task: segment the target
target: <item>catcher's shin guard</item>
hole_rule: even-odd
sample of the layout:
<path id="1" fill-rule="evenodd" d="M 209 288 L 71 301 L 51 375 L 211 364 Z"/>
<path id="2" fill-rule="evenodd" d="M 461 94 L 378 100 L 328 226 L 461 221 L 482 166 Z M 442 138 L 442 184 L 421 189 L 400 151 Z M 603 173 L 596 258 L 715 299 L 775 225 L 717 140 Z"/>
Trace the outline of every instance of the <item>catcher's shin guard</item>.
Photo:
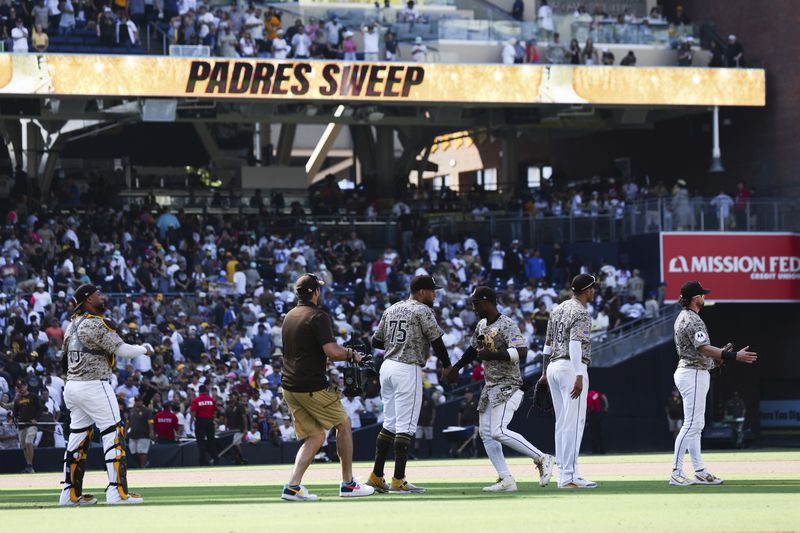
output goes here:
<path id="1" fill-rule="evenodd" d="M 104 450 L 105 460 L 109 483 L 107 489 L 107 497 L 111 491 L 117 492 L 118 496 L 114 495 L 114 499 L 120 499 L 124 500 L 130 497 L 128 493 L 124 427 L 120 422 L 116 425 L 112 426 L 101 432 Z"/>
<path id="2" fill-rule="evenodd" d="M 82 487 L 86 466 L 87 457 L 89 446 L 93 433 L 93 428 L 91 427 L 72 429 L 69 438 L 64 457 L 64 478 L 61 500 L 61 505 L 76 505 L 85 500 L 82 493 Z M 86 496 L 91 499 L 91 494 Z"/>

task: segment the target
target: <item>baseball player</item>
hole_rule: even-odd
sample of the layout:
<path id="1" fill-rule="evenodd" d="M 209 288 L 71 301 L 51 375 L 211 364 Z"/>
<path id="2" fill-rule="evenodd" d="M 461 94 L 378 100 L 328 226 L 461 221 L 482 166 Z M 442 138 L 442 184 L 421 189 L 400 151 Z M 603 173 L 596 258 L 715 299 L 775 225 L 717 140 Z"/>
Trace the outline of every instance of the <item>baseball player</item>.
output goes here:
<path id="1" fill-rule="evenodd" d="M 542 452 L 521 435 L 507 428 L 525 393 L 520 388 L 522 384 L 519 362 L 527 357 L 527 345 L 518 327 L 510 318 L 499 313 L 496 306 L 497 300 L 494 290 L 482 285 L 475 288 L 470 298 L 476 313 L 480 318 L 469 347 L 452 369 L 445 372 L 445 377 L 451 379 L 456 376 L 459 370 L 476 357 L 483 361 L 485 380 L 485 385 L 478 404 L 480 433 L 488 456 L 498 474 L 498 481 L 482 490 L 488 492 L 517 492 L 517 484 L 510 472 L 503 453 L 502 445 L 506 445 L 521 454 L 532 459 L 539 472 L 539 483 L 543 488 L 550 482 L 554 458 Z"/>
<path id="2" fill-rule="evenodd" d="M 373 347 L 385 350 L 384 361 L 380 369 L 381 398 L 384 405 L 384 422 L 376 443 L 376 456 L 373 470 L 366 483 L 380 493 L 388 492 L 405 494 L 426 492 L 424 488 L 415 486 L 405 479 L 405 472 L 411 439 L 416 431 L 423 393 L 422 368 L 426 363 L 429 344 L 433 347 L 433 351 L 446 368 L 450 367 L 450 360 L 442 338 L 443 332 L 437 323 L 432 308 L 436 290 L 440 289 L 429 274 L 413 277 L 410 284 L 411 292 L 410 297 L 389 307 L 383 314 L 372 340 Z M 395 467 L 391 484 L 387 484 L 384 478 L 384 466 L 391 446 L 395 452 Z"/>
<path id="3" fill-rule="evenodd" d="M 67 374 L 67 381 L 64 390 L 64 401 L 71 414 L 70 433 L 64 460 L 64 486 L 60 496 L 59 506 L 80 506 L 96 504 L 97 500 L 93 495 L 81 493 L 88 449 L 93 436 L 93 424 L 99 428 L 102 440 L 109 483 L 106 489 L 106 504 L 138 504 L 143 502 L 142 496 L 128 491 L 126 469 L 125 432 L 116 398 L 110 383 L 111 373 L 115 363 L 115 357 L 129 358 L 153 354 L 152 347 L 130 345 L 123 342 L 113 325 L 102 316 L 106 308 L 106 302 L 98 288 L 90 284 L 83 284 L 75 291 L 71 321 L 66 330 L 63 345 L 62 363 Z"/>
<path id="4" fill-rule="evenodd" d="M 587 302 L 594 300 L 596 280 L 593 275 L 579 274 L 573 278 L 571 286 L 573 296 L 553 309 L 548 323 L 545 344 L 543 351 L 545 369 L 539 382 L 549 384 L 556 418 L 555 433 L 556 456 L 559 466 L 558 489 L 596 488 L 595 482 L 581 478 L 577 462 L 584 430 L 589 383 L 587 369 L 591 359 L 590 333 L 591 327 L 591 317 L 586 308 Z"/>
<path id="5" fill-rule="evenodd" d="M 698 281 L 689 281 L 681 287 L 679 303 L 683 308 L 676 319 L 674 326 L 674 337 L 679 360 L 678 367 L 674 374 L 674 382 L 683 398 L 684 422 L 676 438 L 670 485 L 684 486 L 693 484 L 714 485 L 720 484 L 724 481 L 706 470 L 701 455 L 701 435 L 705 420 L 706 397 L 709 391 L 710 379 L 709 370 L 713 369 L 716 363 L 734 361 L 751 364 L 757 360 L 757 353 L 748 351 L 749 345 L 735 353 L 730 343 L 722 348 L 712 347 L 706 325 L 698 315 L 704 305 L 705 295 L 712 291 L 702 287 Z M 683 473 L 683 460 L 688 449 L 694 469 L 694 475 L 690 478 Z"/>

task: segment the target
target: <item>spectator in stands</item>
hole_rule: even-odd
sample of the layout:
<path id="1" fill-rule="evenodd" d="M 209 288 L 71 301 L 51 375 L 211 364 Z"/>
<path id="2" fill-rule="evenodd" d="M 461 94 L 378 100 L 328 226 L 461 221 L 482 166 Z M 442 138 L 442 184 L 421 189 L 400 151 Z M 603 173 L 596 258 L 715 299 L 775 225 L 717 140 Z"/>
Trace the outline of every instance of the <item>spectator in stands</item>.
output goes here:
<path id="1" fill-rule="evenodd" d="M 418 21 L 420 17 L 420 13 L 418 8 L 413 0 L 408 0 L 405 7 L 398 15 L 398 22 L 404 22 L 411 23 L 413 28 L 413 24 Z"/>
<path id="2" fill-rule="evenodd" d="M 673 189 L 673 195 L 671 201 L 670 207 L 673 217 L 673 222 L 678 230 L 693 230 L 695 226 L 695 215 L 690 203 L 686 181 L 682 179 L 678 179 Z"/>
<path id="3" fill-rule="evenodd" d="M 570 42 L 569 55 L 569 63 L 573 65 L 578 65 L 582 63 L 582 52 L 577 39 L 573 38 Z"/>
<path id="4" fill-rule="evenodd" d="M 117 25 L 115 21 L 110 7 L 105 6 L 102 12 L 98 15 L 96 32 L 101 44 L 106 47 L 110 47 L 114 45 L 116 41 L 116 29 Z"/>
<path id="5" fill-rule="evenodd" d="M 354 33 L 351 31 L 344 31 L 343 36 L 342 49 L 343 53 L 343 57 L 345 61 L 353 61 L 357 60 L 357 49 L 355 41 L 353 39 Z"/>
<path id="6" fill-rule="evenodd" d="M 682 5 L 677 5 L 676 7 L 675 14 L 670 21 L 672 23 L 676 25 L 689 25 L 691 22 Z"/>
<path id="7" fill-rule="evenodd" d="M 127 12 L 123 10 L 124 11 L 120 11 L 119 19 L 116 23 L 116 43 L 117 45 L 127 49 L 137 46 L 139 37 L 138 30 L 135 23 L 129 19 Z"/>
<path id="8" fill-rule="evenodd" d="M 357 429 L 362 427 L 361 420 L 361 415 L 366 412 L 366 410 L 360 396 L 355 396 L 350 394 L 344 396 L 341 400 L 342 405 L 350 420 L 352 429 Z"/>
<path id="9" fill-rule="evenodd" d="M 540 63 L 540 58 L 539 53 L 537 47 L 537 43 L 536 39 L 532 38 L 527 43 L 524 50 L 524 56 L 523 63 Z"/>
<path id="10" fill-rule="evenodd" d="M 38 26 L 43 29 L 49 27 L 51 11 L 49 7 L 46 5 L 44 0 L 38 0 L 32 10 L 34 28 Z"/>
<path id="11" fill-rule="evenodd" d="M 48 37 L 41 24 L 37 24 L 33 29 L 33 33 L 31 36 L 31 44 L 36 52 L 47 52 L 47 48 L 50 44 L 50 38 Z"/>
<path id="12" fill-rule="evenodd" d="M 273 58 L 278 59 L 286 59 L 291 49 L 284 36 L 284 30 L 279 28 L 276 32 L 276 36 L 272 42 L 272 52 Z"/>
<path id="13" fill-rule="evenodd" d="M 725 54 L 722 48 L 717 40 L 712 39 L 709 44 L 709 52 L 711 55 L 708 66 L 717 68 L 726 66 Z"/>
<path id="14" fill-rule="evenodd" d="M 237 44 L 238 44 L 235 33 L 232 30 L 230 25 L 224 25 L 222 33 L 218 37 L 217 42 L 218 50 L 218 54 L 223 57 L 230 57 L 235 58 L 239 56 L 237 49 Z"/>
<path id="15" fill-rule="evenodd" d="M 602 431 L 602 420 L 607 413 L 609 408 L 609 403 L 606 395 L 601 392 L 594 390 L 590 390 L 587 395 L 587 420 L 592 454 L 606 454 Z"/>
<path id="16" fill-rule="evenodd" d="M 633 51 L 634 50 L 630 50 L 624 58 L 620 61 L 620 65 L 623 66 L 635 66 L 637 61 L 637 59 Z"/>
<path id="17" fill-rule="evenodd" d="M 388 61 L 394 61 L 400 58 L 400 48 L 395 36 L 395 34 L 391 31 L 387 31 L 384 38 L 385 59 Z"/>
<path id="18" fill-rule="evenodd" d="M 725 52 L 726 66 L 730 68 L 740 68 L 745 66 L 743 57 L 744 51 L 742 45 L 737 39 L 736 35 L 732 34 L 728 36 L 728 46 Z"/>
<path id="19" fill-rule="evenodd" d="M 547 59 L 550 64 L 563 64 L 567 62 L 567 52 L 560 40 L 560 33 L 555 32 L 547 52 Z"/>
<path id="20" fill-rule="evenodd" d="M 514 64 L 516 57 L 516 49 L 517 39 L 513 38 L 505 42 L 501 51 L 501 62 L 507 65 Z"/>
<path id="21" fill-rule="evenodd" d="M 291 40 L 292 49 L 295 59 L 306 59 L 310 58 L 311 39 L 307 33 L 304 26 L 301 24 L 296 26 L 296 31 Z"/>
<path id="22" fill-rule="evenodd" d="M 261 441 L 261 433 L 259 430 L 259 425 L 256 423 L 251 423 L 249 431 L 244 435 L 243 440 L 248 443 L 252 444 L 256 444 Z"/>
<path id="23" fill-rule="evenodd" d="M 644 280 L 641 278 L 639 269 L 634 269 L 631 277 L 627 281 L 627 288 L 628 294 L 634 296 L 636 302 L 644 302 Z"/>
<path id="24" fill-rule="evenodd" d="M 59 7 L 61 14 L 59 21 L 59 36 L 68 36 L 75 28 L 76 22 L 75 9 L 71 0 L 62 0 L 62 1 Z"/>
<path id="25" fill-rule="evenodd" d="M 660 315 L 659 303 L 657 298 L 657 294 L 655 291 L 651 291 L 648 295 L 648 297 L 644 304 L 645 308 L 645 319 L 651 319 L 658 318 Z"/>
<path id="26" fill-rule="evenodd" d="M 607 48 L 603 48 L 602 51 L 601 61 L 603 66 L 613 66 L 615 63 L 615 57 L 613 53 Z"/>
<path id="27" fill-rule="evenodd" d="M 554 22 L 552 9 L 548 4 L 548 0 L 540 0 L 540 6 L 537 15 L 537 20 L 541 38 L 546 41 L 549 41 L 554 31 Z"/>
<path id="28" fill-rule="evenodd" d="M 595 65 L 599 64 L 599 60 L 598 53 L 593 43 L 593 40 L 590 36 L 586 41 L 585 45 L 580 55 L 581 59 L 581 63 L 587 65 Z"/>
<path id="29" fill-rule="evenodd" d="M 723 231 L 729 227 L 731 222 L 731 211 L 734 204 L 734 199 L 727 194 L 721 189 L 718 195 L 711 199 L 710 204 L 714 209 L 715 215 L 718 221 L 720 231 Z"/>
<path id="30" fill-rule="evenodd" d="M 636 297 L 633 295 L 628 295 L 627 302 L 620 307 L 620 312 L 622 315 L 624 321 L 634 321 L 644 316 L 645 310 L 643 305 L 636 301 Z"/>
<path id="31" fill-rule="evenodd" d="M 411 53 L 412 59 L 416 62 L 423 63 L 428 61 L 427 52 L 428 54 L 427 46 L 424 44 L 421 36 L 417 36 L 415 39 L 414 45 L 412 48 Z"/>
<path id="32" fill-rule="evenodd" d="M 478 399 L 474 397 L 473 389 L 467 388 L 464 393 L 464 399 L 460 402 L 457 421 L 457 425 L 462 427 L 475 426 L 478 424 Z"/>
<path id="33" fill-rule="evenodd" d="M 279 427 L 280 439 L 283 442 L 291 442 L 297 440 L 296 432 L 292 424 L 291 418 L 288 416 L 283 416 L 282 419 L 283 424 Z"/>
<path id="34" fill-rule="evenodd" d="M 513 19 L 518 21 L 522 21 L 524 16 L 524 8 L 525 8 L 523 0 L 514 0 L 511 10 L 511 15 Z"/>
<path id="35" fill-rule="evenodd" d="M 691 36 L 685 40 L 686 41 L 681 42 L 678 48 L 678 66 L 691 66 L 693 62 L 694 54 L 692 47 Z"/>
<path id="36" fill-rule="evenodd" d="M 24 53 L 29 51 L 28 42 L 29 32 L 25 26 L 24 26 L 22 18 L 15 18 L 15 27 L 12 29 L 10 34 L 12 42 L 12 52 L 17 53 Z"/>
<path id="37" fill-rule="evenodd" d="M 379 48 L 380 36 L 379 32 L 373 23 L 371 23 L 362 28 L 362 34 L 364 46 L 364 60 L 369 61 L 378 61 L 380 49 Z"/>

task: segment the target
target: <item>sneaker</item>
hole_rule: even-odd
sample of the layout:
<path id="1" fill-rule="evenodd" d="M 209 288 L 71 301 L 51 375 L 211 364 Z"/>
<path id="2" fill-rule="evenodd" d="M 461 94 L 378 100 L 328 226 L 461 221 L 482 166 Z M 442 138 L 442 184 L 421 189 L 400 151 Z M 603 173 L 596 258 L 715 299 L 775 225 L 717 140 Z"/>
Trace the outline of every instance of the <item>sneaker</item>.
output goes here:
<path id="1" fill-rule="evenodd" d="M 688 486 L 694 484 L 694 480 L 690 479 L 680 470 L 675 470 L 672 474 L 670 478 L 669 485 L 674 486 Z"/>
<path id="2" fill-rule="evenodd" d="M 538 460 L 534 462 L 539 473 L 539 481 L 540 487 L 546 487 L 551 479 L 554 461 L 554 457 L 546 454 Z"/>
<path id="3" fill-rule="evenodd" d="M 392 478 L 391 485 L 389 488 L 389 493 L 402 494 L 415 494 L 426 493 L 426 488 L 418 487 L 406 481 L 405 479 L 399 480 L 395 478 Z"/>
<path id="4" fill-rule="evenodd" d="M 340 483 L 339 497 L 356 497 L 369 496 L 375 493 L 375 488 L 368 485 L 362 485 L 354 478 L 350 483 Z"/>
<path id="5" fill-rule="evenodd" d="M 514 477 L 510 475 L 504 478 L 499 478 L 495 484 L 481 488 L 485 492 L 516 492 L 518 489 Z"/>
<path id="6" fill-rule="evenodd" d="M 368 480 L 364 484 L 371 487 L 378 493 L 388 493 L 390 489 L 384 478 L 376 476 L 374 473 L 370 473 Z"/>
<path id="7" fill-rule="evenodd" d="M 72 490 L 66 489 L 62 490 L 59 502 L 59 506 L 84 506 L 93 505 L 97 503 L 97 499 L 91 494 L 84 494 L 79 496 L 77 500 L 73 501 L 70 494 Z"/>
<path id="8" fill-rule="evenodd" d="M 695 472 L 694 480 L 694 484 L 711 485 L 718 485 L 723 483 L 723 480 L 717 477 L 713 474 L 705 470 L 699 472 Z"/>
<path id="9" fill-rule="evenodd" d="M 592 489 L 597 487 L 597 483 L 583 478 L 578 478 L 574 480 L 574 484 L 579 488 L 586 489 Z"/>
<path id="10" fill-rule="evenodd" d="M 304 486 L 298 485 L 293 486 L 286 483 L 283 488 L 281 499 L 289 501 L 316 501 L 320 499 L 316 494 L 310 494 Z"/>
<path id="11" fill-rule="evenodd" d="M 23 469 L 22 473 L 31 474 L 35 473 L 35 471 L 34 469 L 30 464 Z"/>
<path id="12" fill-rule="evenodd" d="M 143 497 L 137 493 L 132 492 L 128 492 L 126 496 L 122 497 L 116 487 L 113 487 L 106 491 L 106 505 L 126 505 L 143 504 Z"/>

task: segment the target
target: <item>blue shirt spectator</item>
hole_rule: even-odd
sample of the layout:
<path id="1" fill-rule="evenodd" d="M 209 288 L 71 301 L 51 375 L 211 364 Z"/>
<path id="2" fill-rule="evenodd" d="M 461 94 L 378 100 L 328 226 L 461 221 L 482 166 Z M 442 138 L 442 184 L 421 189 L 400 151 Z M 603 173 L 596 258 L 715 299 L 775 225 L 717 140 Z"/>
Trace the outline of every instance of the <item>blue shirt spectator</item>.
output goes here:
<path id="1" fill-rule="evenodd" d="M 269 359 L 272 352 L 272 336 L 267 332 L 264 324 L 259 324 L 258 329 L 258 333 L 252 337 L 254 355 L 256 358 Z"/>
<path id="2" fill-rule="evenodd" d="M 525 266 L 525 274 L 528 279 L 539 280 L 545 278 L 546 274 L 546 268 L 545 261 L 541 258 L 538 249 L 533 254 L 526 259 Z"/>

